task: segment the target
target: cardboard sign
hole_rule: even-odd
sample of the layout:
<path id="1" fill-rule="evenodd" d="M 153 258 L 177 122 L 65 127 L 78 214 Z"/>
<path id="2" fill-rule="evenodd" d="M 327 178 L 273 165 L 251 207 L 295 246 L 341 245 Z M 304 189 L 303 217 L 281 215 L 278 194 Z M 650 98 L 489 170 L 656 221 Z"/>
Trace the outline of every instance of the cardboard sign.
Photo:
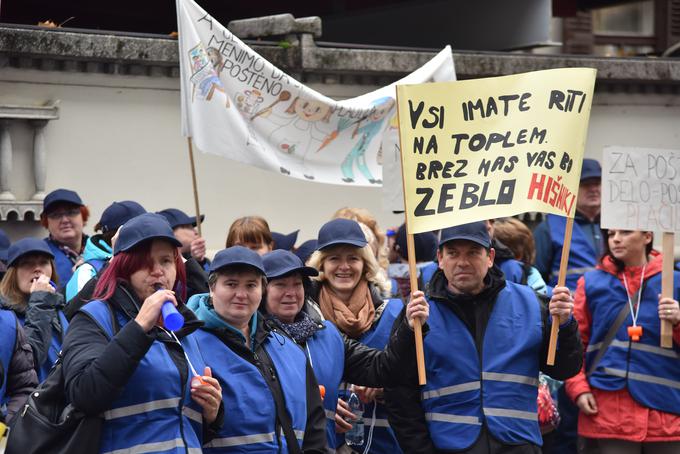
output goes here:
<path id="1" fill-rule="evenodd" d="M 493 78 L 403 86 L 397 86 L 405 201 L 409 233 L 416 233 L 488 219 L 513 215 L 529 211 L 538 211 L 570 217 L 574 215 L 584 149 L 593 93 L 596 71 L 588 68 L 550 70 Z"/>
<path id="2" fill-rule="evenodd" d="M 680 231 L 680 150 L 651 149 L 643 148 L 621 147 L 606 147 L 603 154 L 602 199 L 601 224 L 603 228 L 665 232 Z"/>

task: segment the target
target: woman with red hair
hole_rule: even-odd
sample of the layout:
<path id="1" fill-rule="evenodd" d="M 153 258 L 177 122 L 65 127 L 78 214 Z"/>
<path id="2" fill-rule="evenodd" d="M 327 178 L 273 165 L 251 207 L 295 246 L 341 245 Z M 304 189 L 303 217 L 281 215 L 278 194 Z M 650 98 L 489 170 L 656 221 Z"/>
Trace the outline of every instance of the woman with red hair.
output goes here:
<path id="1" fill-rule="evenodd" d="M 102 274 L 95 289 L 94 300 L 82 307 L 72 320 L 63 347 L 66 390 L 70 403 L 88 415 L 104 415 L 99 452 L 157 452 L 171 453 L 200 452 L 205 435 L 222 426 L 221 386 L 212 376 L 200 353 L 194 332 L 201 324 L 182 301 L 186 290 L 186 274 L 178 248 L 182 245 L 176 240 L 167 221 L 161 215 L 146 213 L 131 219 L 120 228 L 110 264 Z M 163 325 L 162 307 L 171 303 L 184 318 L 184 326 L 173 332 Z"/>

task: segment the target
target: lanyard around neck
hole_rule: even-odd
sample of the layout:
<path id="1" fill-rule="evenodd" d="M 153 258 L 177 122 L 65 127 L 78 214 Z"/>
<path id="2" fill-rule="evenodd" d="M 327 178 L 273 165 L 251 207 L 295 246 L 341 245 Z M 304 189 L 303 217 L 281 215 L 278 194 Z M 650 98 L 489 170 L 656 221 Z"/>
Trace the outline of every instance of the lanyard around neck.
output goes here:
<path id="1" fill-rule="evenodd" d="M 643 288 L 643 283 L 646 267 L 646 263 L 642 269 L 638 294 L 637 298 L 636 305 L 634 305 L 630 295 L 630 293 L 626 277 L 625 271 L 623 272 L 623 276 L 624 284 L 633 322 L 633 326 L 637 326 L 637 321 L 639 313 L 641 302 L 641 295 Z"/>

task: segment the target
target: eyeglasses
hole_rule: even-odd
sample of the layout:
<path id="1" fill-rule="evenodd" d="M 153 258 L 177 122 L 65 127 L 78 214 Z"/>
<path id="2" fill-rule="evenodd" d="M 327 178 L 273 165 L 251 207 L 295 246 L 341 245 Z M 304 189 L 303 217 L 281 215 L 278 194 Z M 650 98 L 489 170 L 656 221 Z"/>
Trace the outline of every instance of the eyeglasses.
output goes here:
<path id="1" fill-rule="evenodd" d="M 67 210 L 61 211 L 57 211 L 47 214 L 47 217 L 52 220 L 60 220 L 65 216 L 72 219 L 76 217 L 81 214 L 80 208 L 75 208 Z"/>

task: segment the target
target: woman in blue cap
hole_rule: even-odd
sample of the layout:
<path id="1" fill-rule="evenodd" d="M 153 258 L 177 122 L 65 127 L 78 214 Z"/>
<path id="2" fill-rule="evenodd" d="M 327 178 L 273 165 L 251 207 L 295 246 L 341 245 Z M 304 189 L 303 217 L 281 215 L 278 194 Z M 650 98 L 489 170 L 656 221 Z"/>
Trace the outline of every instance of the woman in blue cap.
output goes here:
<path id="1" fill-rule="evenodd" d="M 23 326 L 33 353 L 34 363 L 40 382 L 46 377 L 60 350 L 63 337 L 66 331 L 68 324 L 63 314 L 63 297 L 55 290 L 58 280 L 53 254 L 45 242 L 34 238 L 24 238 L 11 245 L 8 251 L 8 269 L 0 284 L 0 305 L 14 311 Z"/>
<path id="2" fill-rule="evenodd" d="M 407 375 L 400 372 L 409 367 L 415 368 L 415 340 L 411 327 L 415 316 L 424 322 L 428 315 L 428 306 L 422 292 L 417 292 L 407 307 L 406 317 L 402 318 L 385 351 L 371 348 L 355 340 L 342 335 L 330 321 L 323 320 L 315 302 L 305 298 L 305 291 L 310 285 L 309 277 L 319 275 L 316 269 L 305 266 L 295 254 L 284 250 L 275 250 L 263 256 L 268 283 L 264 306 L 266 313 L 275 318 L 295 341 L 304 348 L 319 384 L 324 387 L 325 395 L 323 399 L 327 422 L 326 430 L 329 446 L 336 447 L 336 409 L 341 381 L 361 385 L 378 387 L 397 384 Z"/>
<path id="3" fill-rule="evenodd" d="M 43 240 L 48 245 L 54 256 L 59 281 L 64 287 L 72 275 L 74 267 L 80 262 L 84 247 L 88 237 L 83 232 L 83 228 L 89 217 L 89 211 L 82 201 L 79 195 L 74 191 L 66 189 L 56 189 L 45 196 L 43 203 L 43 210 L 40 216 L 41 225 L 48 230 L 49 236 Z"/>
<path id="4" fill-rule="evenodd" d="M 133 453 L 150 452 L 176 453 L 199 452 L 206 438 L 221 426 L 222 412 L 220 387 L 200 353 L 195 332 L 201 324 L 181 301 L 185 292 L 185 269 L 178 249 L 180 245 L 166 220 L 160 215 L 145 213 L 130 220 L 120 228 L 109 265 L 100 276 L 95 289 L 94 300 L 82 307 L 73 318 L 63 346 L 63 369 L 68 400 L 87 415 L 104 415 L 99 452 Z M 184 326 L 173 332 L 166 329 L 161 307 L 169 304 L 174 306 L 184 318 Z"/>
<path id="5" fill-rule="evenodd" d="M 310 296 L 318 302 L 323 317 L 331 322 L 345 335 L 373 348 L 383 349 L 387 344 L 393 326 L 405 305 L 398 299 L 383 299 L 385 282 L 380 277 L 380 269 L 359 224 L 355 221 L 346 219 L 335 219 L 323 225 L 319 231 L 317 251 L 311 257 L 308 264 L 319 271 L 319 276 L 314 278 Z M 401 453 L 397 440 L 387 421 L 387 413 L 380 401 L 382 389 L 355 387 L 353 388 L 367 404 L 364 413 L 366 417 L 364 445 L 352 447 L 357 451 L 364 452 L 392 454 Z M 346 432 L 351 427 L 342 418 L 353 418 L 345 402 L 338 401 L 337 431 Z M 344 436 L 339 433 L 336 446 L 344 444 Z"/>
<path id="6" fill-rule="evenodd" d="M 224 426 L 217 437 L 202 447 L 205 453 L 249 452 L 326 453 L 325 419 L 318 386 L 312 369 L 302 349 L 272 320 L 266 320 L 257 313 L 266 283 L 265 273 L 262 258 L 255 252 L 243 246 L 233 246 L 217 253 L 211 265 L 209 280 L 210 293 L 192 296 L 188 305 L 206 324 L 198 334 L 203 356 L 211 358 L 214 373 L 222 387 L 226 418 Z"/>

